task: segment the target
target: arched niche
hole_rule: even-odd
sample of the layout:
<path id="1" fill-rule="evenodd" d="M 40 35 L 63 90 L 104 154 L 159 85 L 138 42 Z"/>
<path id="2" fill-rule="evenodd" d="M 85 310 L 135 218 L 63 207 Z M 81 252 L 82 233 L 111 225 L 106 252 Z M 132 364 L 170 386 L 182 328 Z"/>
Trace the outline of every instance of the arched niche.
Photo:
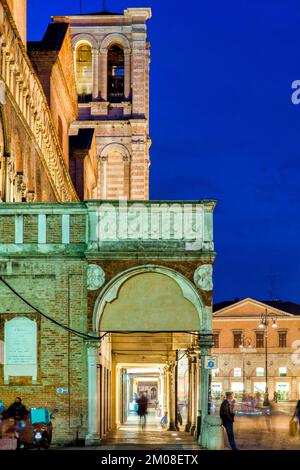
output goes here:
<path id="1" fill-rule="evenodd" d="M 128 150 L 124 145 L 115 143 L 117 144 L 109 144 L 102 149 L 100 156 L 100 183 L 102 190 L 102 197 L 110 199 L 130 199 L 130 154 Z"/>
<path id="2" fill-rule="evenodd" d="M 98 42 L 94 36 L 90 34 L 82 33 L 80 33 L 73 36 L 72 41 L 73 49 L 75 50 L 77 46 L 83 43 L 89 44 L 92 48 L 93 49 L 98 49 L 99 45 Z"/>
<path id="3" fill-rule="evenodd" d="M 111 33 L 113 34 L 108 34 L 102 41 L 100 45 L 100 53 L 104 54 L 107 53 L 109 48 L 113 45 L 117 45 L 122 48 L 125 52 L 130 52 L 130 49 L 131 50 L 129 41 L 125 35 L 116 33 Z"/>
<path id="4" fill-rule="evenodd" d="M 94 331 L 199 331 L 205 329 L 205 307 L 201 298 L 193 284 L 181 274 L 169 268 L 155 265 L 144 265 L 146 266 L 135 267 L 121 273 L 111 280 L 107 286 L 101 292 L 95 304 L 93 319 L 93 325 Z"/>
<path id="5" fill-rule="evenodd" d="M 130 158 L 130 154 L 128 149 L 124 145 L 116 143 L 112 143 L 114 144 L 109 144 L 104 147 L 103 148 L 101 152 L 101 157 L 107 157 L 113 152 L 118 152 L 124 156 Z"/>

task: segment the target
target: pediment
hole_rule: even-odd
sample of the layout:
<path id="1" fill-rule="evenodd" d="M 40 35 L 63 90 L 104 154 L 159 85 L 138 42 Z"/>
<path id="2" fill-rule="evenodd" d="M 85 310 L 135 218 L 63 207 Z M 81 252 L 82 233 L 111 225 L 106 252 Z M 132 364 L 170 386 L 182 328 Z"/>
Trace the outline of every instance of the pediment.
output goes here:
<path id="1" fill-rule="evenodd" d="M 246 317 L 244 318 L 255 317 L 260 317 L 267 310 L 268 314 L 272 315 L 293 317 L 293 315 L 283 311 L 251 298 L 246 298 L 244 299 L 217 311 L 213 315 L 214 318 L 223 317 L 235 317 L 239 318 Z"/>

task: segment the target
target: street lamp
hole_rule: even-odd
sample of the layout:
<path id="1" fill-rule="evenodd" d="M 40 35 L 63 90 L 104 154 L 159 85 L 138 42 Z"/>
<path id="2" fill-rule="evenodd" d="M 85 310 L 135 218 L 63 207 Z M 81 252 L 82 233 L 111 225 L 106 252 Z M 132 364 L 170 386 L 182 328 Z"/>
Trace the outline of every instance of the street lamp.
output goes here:
<path id="1" fill-rule="evenodd" d="M 265 390 L 263 406 L 270 406 L 268 387 L 268 328 L 270 320 L 271 318 L 272 322 L 272 329 L 276 329 L 278 326 L 276 322 L 276 317 L 268 315 L 267 309 L 266 308 L 264 313 L 263 313 L 261 317 L 261 321 L 258 327 L 262 330 L 264 331 L 265 343 L 265 378 L 266 382 L 265 386 Z"/>

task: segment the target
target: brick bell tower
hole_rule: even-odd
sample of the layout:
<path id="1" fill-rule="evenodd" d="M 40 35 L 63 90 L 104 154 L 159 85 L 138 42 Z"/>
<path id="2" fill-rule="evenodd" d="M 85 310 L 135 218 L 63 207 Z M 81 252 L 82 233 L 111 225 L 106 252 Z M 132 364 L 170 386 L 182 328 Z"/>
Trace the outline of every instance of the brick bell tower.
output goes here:
<path id="1" fill-rule="evenodd" d="M 97 148 L 98 180 L 92 197 L 96 199 L 118 199 L 147 200 L 149 196 L 149 149 L 151 142 L 149 136 L 149 77 L 150 47 L 147 41 L 146 23 L 151 17 L 151 8 L 128 8 L 123 13 L 112 13 L 105 10 L 101 12 L 52 18 L 54 22 L 69 22 L 71 29 L 79 110 L 78 120 L 71 127 L 71 135 L 76 136 L 80 129 L 94 128 Z"/>

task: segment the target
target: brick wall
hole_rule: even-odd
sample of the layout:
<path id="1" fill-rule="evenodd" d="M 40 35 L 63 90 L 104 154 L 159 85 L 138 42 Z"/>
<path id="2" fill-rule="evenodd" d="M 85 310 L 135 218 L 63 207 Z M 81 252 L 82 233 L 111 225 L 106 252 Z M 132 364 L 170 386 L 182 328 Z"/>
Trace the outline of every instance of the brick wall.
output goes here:
<path id="1" fill-rule="evenodd" d="M 38 216 L 36 215 L 25 215 L 23 221 L 23 239 L 24 243 L 28 244 L 33 243 L 37 243 L 38 237 Z"/>
<path id="2" fill-rule="evenodd" d="M 85 243 L 86 235 L 86 219 L 85 215 L 71 215 L 70 222 L 70 242 L 73 243 Z"/>
<path id="3" fill-rule="evenodd" d="M 0 339 L 4 340 L 4 321 L 18 315 L 25 315 L 38 321 L 38 374 L 37 383 L 33 385 L 30 377 L 11 377 L 9 385 L 4 385 L 3 370 L 3 365 L 0 365 L 0 396 L 7 407 L 17 396 L 22 396 L 24 404 L 28 407 L 47 407 L 53 412 L 55 408 L 59 410 L 54 421 L 54 442 L 67 442 L 75 439 L 77 429 L 80 425 L 80 413 L 83 417 L 83 426 L 79 431 L 81 437 L 85 437 L 87 418 L 87 379 L 85 346 L 82 340 L 50 322 L 34 312 L 11 292 L 7 287 L 0 283 Z M 19 293 L 44 313 L 61 323 L 74 329 L 85 332 L 87 328 L 86 319 L 85 262 L 80 260 L 56 259 L 52 261 L 45 259 L 36 260 L 27 258 L 26 261 L 20 260 L 11 260 L 12 274 L 4 277 Z M 69 388 L 69 394 L 57 394 L 57 388 Z M 6 274 L 5 268 L 1 262 L 1 275 Z"/>
<path id="4" fill-rule="evenodd" d="M 62 237 L 62 219 L 61 215 L 48 215 L 47 218 L 47 243 L 52 243 L 57 244 L 61 243 Z"/>
<path id="5" fill-rule="evenodd" d="M 0 243 L 14 243 L 15 237 L 15 217 L 13 216 L 0 216 Z"/>

